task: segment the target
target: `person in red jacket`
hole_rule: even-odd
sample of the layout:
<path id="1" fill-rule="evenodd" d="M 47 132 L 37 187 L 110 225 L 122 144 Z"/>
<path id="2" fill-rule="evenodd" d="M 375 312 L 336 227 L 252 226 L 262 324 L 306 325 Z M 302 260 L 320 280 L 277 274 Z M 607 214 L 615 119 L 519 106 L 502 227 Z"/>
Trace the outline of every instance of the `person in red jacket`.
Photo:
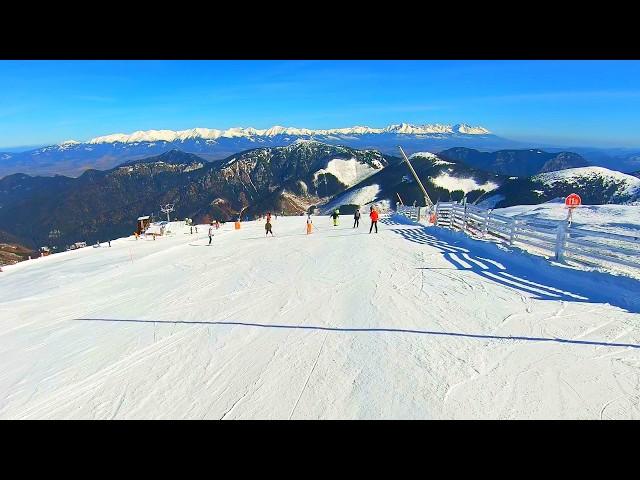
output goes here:
<path id="1" fill-rule="evenodd" d="M 372 205 L 370 208 L 370 213 L 371 225 L 369 233 L 372 233 L 372 231 L 375 225 L 375 230 L 377 234 L 378 232 L 377 225 L 378 217 L 378 213 L 374 208 Z"/>

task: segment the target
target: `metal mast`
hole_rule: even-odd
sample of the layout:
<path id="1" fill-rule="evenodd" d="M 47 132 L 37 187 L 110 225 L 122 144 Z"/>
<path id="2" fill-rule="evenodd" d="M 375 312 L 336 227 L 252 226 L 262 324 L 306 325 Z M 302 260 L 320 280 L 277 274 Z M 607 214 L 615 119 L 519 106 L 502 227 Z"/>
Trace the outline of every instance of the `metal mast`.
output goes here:
<path id="1" fill-rule="evenodd" d="M 162 212 L 167 214 L 167 222 L 170 222 L 170 218 L 169 213 L 174 211 L 174 204 L 168 204 L 160 207 Z"/>
<path id="2" fill-rule="evenodd" d="M 433 203 L 427 193 L 423 185 L 409 161 L 409 160 L 400 145 L 398 147 L 404 159 L 412 173 L 422 192 L 424 196 L 426 207 L 432 207 Z"/>

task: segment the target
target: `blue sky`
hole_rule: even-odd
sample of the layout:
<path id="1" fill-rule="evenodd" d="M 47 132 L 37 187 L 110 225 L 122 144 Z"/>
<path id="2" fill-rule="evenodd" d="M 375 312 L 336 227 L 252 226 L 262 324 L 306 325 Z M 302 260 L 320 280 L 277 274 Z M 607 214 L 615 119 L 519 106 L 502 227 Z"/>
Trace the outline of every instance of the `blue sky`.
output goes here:
<path id="1" fill-rule="evenodd" d="M 640 147 L 640 61 L 0 61 L 0 150 L 4 147 L 58 143 L 68 139 L 83 141 L 101 135 L 151 129 L 226 128 L 237 126 L 263 128 L 278 125 L 311 128 L 333 128 L 361 125 L 380 127 L 395 123 L 466 123 L 485 126 L 498 135 L 513 139 L 575 145 Z"/>

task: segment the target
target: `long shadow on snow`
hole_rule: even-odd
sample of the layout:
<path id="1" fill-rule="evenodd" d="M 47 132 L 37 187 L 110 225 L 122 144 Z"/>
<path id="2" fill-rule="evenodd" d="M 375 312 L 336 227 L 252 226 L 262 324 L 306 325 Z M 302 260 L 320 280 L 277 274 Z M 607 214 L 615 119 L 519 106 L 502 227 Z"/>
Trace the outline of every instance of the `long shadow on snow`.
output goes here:
<path id="1" fill-rule="evenodd" d="M 395 333 L 403 333 L 439 336 L 461 337 L 485 340 L 501 340 L 562 343 L 581 345 L 590 345 L 610 347 L 626 347 L 640 349 L 640 344 L 632 344 L 581 340 L 545 337 L 511 336 L 488 335 L 453 332 L 436 331 L 390 328 L 352 328 L 330 327 L 307 325 L 294 325 L 266 324 L 243 322 L 215 321 L 160 321 L 136 319 L 110 319 L 88 318 L 79 318 L 74 320 L 76 321 L 142 323 L 157 324 L 214 325 L 243 326 L 276 329 L 288 329 L 311 330 L 341 332 Z"/>
<path id="2" fill-rule="evenodd" d="M 380 220 L 385 225 L 411 226 L 415 228 L 390 228 L 391 231 L 412 242 L 430 246 L 439 250 L 443 257 L 453 266 L 453 270 L 470 271 L 486 279 L 521 292 L 528 293 L 535 299 L 544 300 L 596 303 L 607 303 L 624 309 L 632 313 L 640 313 L 640 301 L 637 294 L 629 293 L 640 290 L 640 282 L 627 277 L 618 277 L 602 272 L 583 272 L 541 263 L 534 264 L 530 267 L 516 264 L 517 258 L 511 262 L 502 255 L 499 261 L 484 257 L 463 246 L 458 246 L 429 233 L 430 227 L 423 227 L 402 218 L 394 217 Z M 487 243 L 465 238 L 466 242 L 479 242 L 478 249 L 497 247 Z M 616 290 L 606 283 L 619 282 L 620 289 Z M 444 270 L 444 268 L 417 267 L 426 270 Z M 627 296 L 622 295 L 623 284 L 626 288 Z M 534 261 L 542 262 L 541 258 L 536 257 Z M 526 260 L 526 256 L 522 255 L 519 260 Z"/>

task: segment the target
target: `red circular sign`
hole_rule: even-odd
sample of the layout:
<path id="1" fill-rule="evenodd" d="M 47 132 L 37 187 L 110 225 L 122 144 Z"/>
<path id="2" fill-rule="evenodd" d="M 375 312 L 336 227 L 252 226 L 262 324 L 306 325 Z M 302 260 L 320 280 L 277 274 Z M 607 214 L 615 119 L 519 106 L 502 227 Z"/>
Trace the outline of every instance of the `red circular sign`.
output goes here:
<path id="1" fill-rule="evenodd" d="M 573 193 L 569 195 L 568 195 L 565 200 L 565 205 L 570 208 L 574 208 L 580 205 L 581 205 L 581 197 L 577 194 Z"/>

